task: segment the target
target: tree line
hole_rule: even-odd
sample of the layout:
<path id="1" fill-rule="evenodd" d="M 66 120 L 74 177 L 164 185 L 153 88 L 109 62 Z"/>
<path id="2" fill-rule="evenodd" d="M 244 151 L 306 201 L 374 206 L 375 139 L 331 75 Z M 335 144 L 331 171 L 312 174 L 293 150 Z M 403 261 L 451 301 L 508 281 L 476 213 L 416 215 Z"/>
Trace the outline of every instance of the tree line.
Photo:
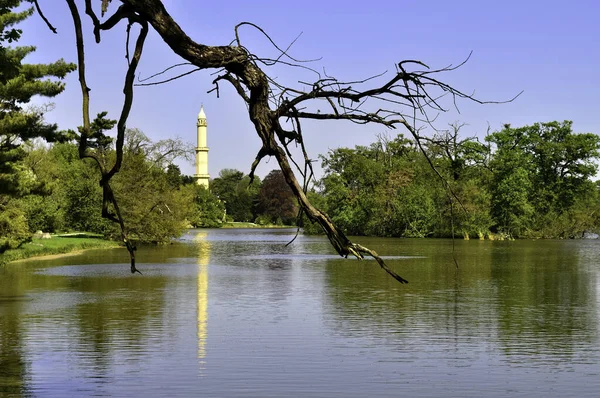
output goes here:
<path id="1" fill-rule="evenodd" d="M 330 215 L 333 221 L 349 234 L 404 237 L 446 237 L 457 235 L 468 237 L 570 238 L 581 237 L 587 232 L 598 231 L 600 208 L 599 183 L 595 181 L 600 145 L 599 136 L 590 133 L 574 134 L 571 121 L 557 121 L 515 128 L 507 124 L 500 130 L 487 135 L 483 143 L 475 138 L 461 138 L 460 130 L 463 125 L 454 124 L 446 131 L 437 133 L 420 145 L 400 135 L 394 138 L 382 135 L 371 145 L 334 149 L 321 157 L 324 174 L 313 194 L 313 200 Z"/>
<path id="2" fill-rule="evenodd" d="M 487 135 L 484 142 L 471 138 L 461 138 L 459 125 L 433 136 L 422 149 L 414 141 L 399 135 L 395 139 L 381 134 L 372 145 L 333 149 L 321 157 L 324 175 L 309 193 L 311 200 L 324 210 L 350 235 L 409 237 L 446 237 L 455 235 L 467 237 L 574 238 L 598 230 L 600 209 L 599 184 L 592 180 L 597 171 L 600 140 L 595 134 L 577 134 L 572 131 L 572 122 L 535 123 L 518 129 L 507 125 L 501 130 Z M 190 157 L 193 149 L 180 140 L 170 139 L 153 142 L 139 129 L 129 129 L 126 135 L 123 168 L 114 178 L 114 188 L 132 237 L 138 242 L 163 243 L 179 236 L 189 227 L 221 227 L 225 221 L 252 222 L 259 224 L 295 225 L 299 207 L 280 170 L 272 170 L 262 181 L 234 169 L 224 169 L 210 183 L 210 191 L 196 184 L 192 176 L 183 175 L 173 160 Z M 20 155 L 2 165 L 11 169 L 4 177 L 0 199 L 1 251 L 17 246 L 30 238 L 34 231 L 88 231 L 119 239 L 118 226 L 101 217 L 102 190 L 98 182 L 98 171 L 91 159 L 79 160 L 76 144 L 66 139 L 50 145 L 40 140 L 25 141 L 17 147 Z M 102 152 L 107 161 L 115 155 L 111 140 L 104 140 Z M 316 224 L 304 223 L 306 233 L 321 233 Z M 10 151 L 2 150 L 4 160 Z"/>
<path id="3" fill-rule="evenodd" d="M 15 26 L 33 13 L 33 7 L 19 12 L 11 11 L 21 3 L 17 0 L 1 0 L 0 15 L 0 252 L 26 241 L 35 230 L 54 231 L 81 230 L 118 238 L 120 226 L 102 217 L 107 195 L 104 173 L 119 156 L 123 161 L 118 173 L 110 174 L 112 187 L 109 191 L 118 201 L 129 232 L 135 240 L 143 242 L 165 242 L 180 235 L 187 227 L 218 227 L 225 221 L 256 222 L 260 224 L 292 224 L 297 221 L 309 232 L 331 231 L 335 223 L 346 234 L 413 237 L 464 235 L 481 237 L 492 234 L 511 237 L 576 237 L 598 228 L 598 185 L 592 180 L 597 170 L 599 140 L 595 134 L 574 134 L 571 122 L 550 122 L 515 128 L 509 125 L 486 136 L 485 141 L 461 137 L 459 125 L 428 138 L 408 139 L 400 135 L 393 138 L 382 135 L 372 145 L 335 149 L 320 157 L 325 174 L 306 195 L 316 208 L 309 207 L 319 226 L 296 217 L 301 206 L 306 213 L 307 204 L 299 206 L 299 193 L 291 189 L 289 173 L 274 170 L 262 180 L 237 170 L 225 169 L 212 181 L 210 191 L 198 187 L 191 177 L 182 175 L 173 160 L 190 155 L 190 148 L 176 138 L 153 142 L 138 129 L 127 129 L 120 145 L 106 134 L 118 124 L 103 111 L 85 128 L 62 130 L 43 119 L 52 106 L 31 106 L 33 96 L 52 98 L 64 90 L 63 78 L 77 67 L 61 59 L 49 64 L 27 64 L 23 60 L 36 49 L 30 46 L 11 46 L 19 40 L 22 31 Z M 80 143 L 83 137 L 93 156 L 82 156 Z M 332 242 L 340 240 L 351 246 L 340 232 Z M 314 215 L 329 214 L 324 219 Z"/>
<path id="4" fill-rule="evenodd" d="M 192 177 L 182 175 L 178 166 L 173 163 L 177 158 L 189 158 L 194 150 L 179 139 L 169 139 L 153 142 L 141 131 L 135 128 L 125 130 L 122 154 L 115 150 L 116 141 L 105 133 L 117 126 L 117 121 L 108 118 L 107 112 L 98 113 L 85 133 L 87 146 L 94 156 L 81 156 L 81 141 L 84 128 L 60 130 L 57 125 L 45 122 L 44 116 L 53 106 L 32 106 L 31 101 L 34 96 L 53 98 L 65 90 L 63 78 L 77 67 L 61 59 L 49 64 L 28 64 L 23 60 L 36 49 L 31 46 L 13 46 L 22 36 L 17 24 L 33 14 L 33 7 L 14 13 L 21 0 L 0 0 L 0 253 L 28 241 L 34 232 L 86 231 L 102 234 L 109 238 L 120 239 L 120 226 L 103 217 L 106 191 L 100 182 L 104 177 L 100 170 L 107 170 L 118 156 L 122 156 L 122 166 L 112 179 L 111 192 L 120 203 L 119 210 L 134 241 L 161 243 L 180 236 L 187 227 L 218 227 L 225 221 L 257 221 L 263 224 L 276 223 L 291 223 L 298 209 L 280 172 L 272 171 L 262 183 L 258 178 L 248 186 L 249 177 L 236 170 L 225 170 L 212 182 L 213 188 L 209 191 L 195 184 Z"/>
<path id="5" fill-rule="evenodd" d="M 189 147 L 177 140 L 164 140 L 154 143 L 138 129 L 129 129 L 126 136 L 123 167 L 114 179 L 113 188 L 132 239 L 142 243 L 166 243 L 180 236 L 190 227 L 221 227 L 225 221 L 256 222 L 260 224 L 293 224 L 297 213 L 297 205 L 279 170 L 273 170 L 261 181 L 257 178 L 249 185 L 249 176 L 237 170 L 229 169 L 221 171 L 220 176 L 212 180 L 210 190 L 196 184 L 194 177 L 182 175 L 179 166 L 171 162 L 189 152 Z M 13 166 L 17 171 L 13 176 L 13 183 L 6 186 L 14 189 L 12 194 L 0 194 L 0 252 L 28 241 L 34 232 L 40 230 L 48 232 L 83 231 L 101 234 L 108 238 L 118 240 L 120 235 L 118 225 L 102 217 L 102 189 L 98 182 L 100 175 L 92 159 L 79 159 L 76 144 L 71 142 L 54 143 L 50 145 L 37 141 L 20 145 L 23 155 Z M 103 152 L 106 158 L 114 158 L 115 154 L 109 143 Z"/>

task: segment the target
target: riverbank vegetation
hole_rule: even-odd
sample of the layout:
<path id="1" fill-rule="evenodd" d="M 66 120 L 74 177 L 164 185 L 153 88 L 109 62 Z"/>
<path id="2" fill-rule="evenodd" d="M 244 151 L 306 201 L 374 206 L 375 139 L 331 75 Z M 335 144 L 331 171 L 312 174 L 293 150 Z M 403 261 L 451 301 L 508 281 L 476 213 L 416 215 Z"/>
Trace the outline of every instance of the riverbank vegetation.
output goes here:
<path id="1" fill-rule="evenodd" d="M 466 138 L 460 132 L 462 125 L 453 124 L 449 129 L 423 141 L 422 147 L 400 135 L 394 138 L 382 135 L 372 145 L 335 149 L 321 157 L 325 173 L 312 197 L 331 217 L 333 221 L 349 234 L 404 237 L 446 237 L 457 235 L 466 237 L 577 238 L 588 232 L 597 232 L 600 226 L 600 206 L 599 183 L 592 180 L 596 176 L 600 144 L 599 136 L 589 133 L 577 134 L 572 131 L 572 122 L 566 121 L 534 124 L 517 128 L 507 125 L 498 131 L 486 135 L 484 139 Z M 308 225 L 306 229 L 313 232 L 315 227 Z"/>
<path id="2" fill-rule="evenodd" d="M 115 248 L 120 246 L 117 242 L 105 240 L 102 236 L 92 234 L 83 233 L 69 236 L 60 236 L 58 235 L 43 239 L 35 237 L 24 242 L 17 248 L 7 251 L 0 256 L 0 266 L 9 262 L 34 257 L 62 254 L 76 252 L 89 249 Z"/>
<path id="3" fill-rule="evenodd" d="M 340 255 L 370 253 L 369 249 L 351 243 L 344 234 L 409 237 L 485 236 L 574 238 L 598 230 L 600 202 L 595 176 L 600 145 L 597 135 L 573 133 L 571 122 L 547 122 L 517 128 L 507 125 L 481 139 L 465 137 L 459 124 L 429 136 L 413 130 L 406 120 L 401 124 L 411 132 L 412 137 L 380 135 L 372 145 L 335 149 L 321 156 L 324 174 L 309 191 L 309 159 L 305 153 L 304 185 L 300 186 L 281 147 L 275 147 L 275 129 L 279 138 L 287 136 L 270 124 L 277 118 L 265 118 L 271 127 L 258 133 L 268 138 L 256 162 L 268 154 L 276 157 L 282 170 L 272 170 L 264 179 L 232 169 L 224 169 L 211 182 L 209 190 L 195 184 L 192 177 L 183 175 L 174 161 L 192 157 L 194 148 L 177 137 L 153 142 L 142 131 L 124 126 L 129 109 L 116 122 L 102 111 L 92 121 L 84 111 L 84 126 L 63 130 L 44 121 L 44 115 L 52 106 L 33 107 L 30 103 L 32 96 L 55 97 L 66 88 L 61 80 L 76 67 L 62 60 L 49 64 L 27 64 L 22 61 L 34 47 L 12 47 L 22 33 L 13 26 L 33 13 L 33 8 L 16 14 L 9 10 L 19 5 L 19 0 L 4 0 L 0 13 L 0 99 L 3 111 L 0 115 L 0 254 L 9 249 L 25 248 L 34 232 L 87 231 L 126 243 L 134 270 L 134 253 L 136 243 L 166 243 L 191 227 L 220 227 L 229 223 L 254 223 L 261 226 L 301 224 L 307 232 L 325 232 Z M 345 119 L 394 127 L 375 113 L 364 114 L 358 109 L 346 108 Z M 313 97 L 309 95 L 297 98 L 294 113 L 284 107 L 278 117 L 298 117 L 296 105 Z M 403 69 L 396 78 L 417 82 L 425 76 Z M 346 90 L 321 92 L 318 84 L 314 89 L 328 98 L 347 99 Z M 386 87 L 365 92 L 358 97 L 390 94 Z M 299 129 L 283 141 L 284 148 L 294 140 L 302 144 Z M 316 224 L 297 218 L 300 207 Z M 459 98 L 464 95 L 442 84 L 444 90 Z M 117 127 L 117 140 L 107 135 Z M 307 114 L 309 118 L 324 118 L 319 114 Z"/>
<path id="4" fill-rule="evenodd" d="M 14 46 L 23 32 L 16 26 L 34 13 L 33 6 L 20 12 L 11 12 L 22 3 L 18 0 L 2 0 L 0 10 L 0 157 L 0 254 L 13 250 L 2 259 L 28 256 L 32 253 L 51 254 L 88 247 L 99 242 L 79 239 L 72 242 L 55 238 L 40 243 L 31 241 L 35 231 L 54 233 L 69 231 L 84 231 L 123 242 L 131 249 L 138 243 L 165 243 L 179 236 L 189 227 L 217 227 L 228 221 L 255 222 L 265 224 L 286 222 L 294 217 L 272 207 L 257 178 L 248 188 L 249 177 L 238 171 L 225 170 L 219 178 L 214 179 L 214 189 L 210 191 L 196 185 L 191 177 L 183 176 L 174 161 L 178 159 L 192 159 L 193 147 L 176 137 L 153 142 L 139 129 L 127 128 L 124 132 L 122 150 L 117 150 L 116 141 L 107 134 L 119 124 L 104 112 L 99 113 L 88 126 L 62 130 L 56 125 L 45 122 L 44 114 L 52 109 L 52 105 L 34 106 L 30 103 L 34 96 L 49 98 L 59 95 L 65 88 L 63 78 L 77 67 L 61 59 L 49 64 L 28 64 L 23 61 L 36 48 Z M 87 151 L 79 146 L 85 131 Z M 295 203 L 285 208 L 291 214 L 296 212 Z M 118 172 L 113 173 L 109 165 L 118 163 Z M 109 173 L 111 186 L 106 186 Z"/>
<path id="5" fill-rule="evenodd" d="M 121 204 L 121 211 L 132 240 L 138 243 L 166 243 L 180 236 L 188 227 L 218 227 L 235 222 L 255 223 L 259 226 L 283 224 L 294 220 L 297 212 L 291 192 L 283 180 L 276 183 L 270 183 L 280 172 L 272 171 L 262 184 L 257 178 L 248 188 L 248 176 L 236 170 L 224 170 L 220 177 L 213 179 L 215 187 L 210 190 L 196 184 L 191 177 L 182 175 L 178 166 L 171 162 L 178 157 L 184 157 L 190 153 L 187 146 L 178 140 L 169 140 L 153 143 L 140 130 L 128 130 L 123 167 L 113 180 L 113 191 Z M 14 177 L 21 190 L 19 195 L 3 195 L 4 206 L 0 216 L 0 237 L 3 250 L 16 248 L 28 241 L 34 232 L 39 230 L 54 233 L 69 231 L 85 231 L 101 235 L 108 239 L 119 240 L 120 235 L 119 226 L 102 217 L 102 188 L 96 183 L 100 177 L 93 162 L 89 159 L 79 160 L 75 143 L 66 142 L 50 145 L 40 142 L 30 143 L 20 145 L 23 155 L 17 164 L 21 172 Z M 109 159 L 115 155 L 108 143 L 102 154 Z M 288 197 L 278 194 L 287 189 Z M 224 200 L 217 195 L 222 193 Z"/>

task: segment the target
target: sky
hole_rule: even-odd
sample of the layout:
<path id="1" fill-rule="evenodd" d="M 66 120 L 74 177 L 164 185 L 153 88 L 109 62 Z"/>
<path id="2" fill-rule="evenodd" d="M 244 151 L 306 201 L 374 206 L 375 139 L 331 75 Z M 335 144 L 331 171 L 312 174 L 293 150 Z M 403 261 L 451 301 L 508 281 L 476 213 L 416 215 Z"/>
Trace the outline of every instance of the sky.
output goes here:
<path id="1" fill-rule="evenodd" d="M 390 77 L 397 63 L 405 59 L 417 59 L 434 68 L 461 63 L 472 51 L 472 56 L 462 68 L 439 77 L 455 87 L 485 100 L 506 100 L 523 91 L 513 103 L 481 105 L 466 101 L 458 102 L 459 112 L 452 108 L 436 120 L 436 126 L 442 129 L 452 122 L 467 123 L 462 131 L 465 136 L 484 137 L 489 125 L 494 132 L 508 122 L 515 127 L 540 122 L 572 120 L 574 131 L 600 133 L 600 22 L 600 2 L 593 0 L 556 1 L 552 0 L 456 1 L 439 0 L 423 1 L 402 0 L 342 1 L 240 1 L 164 0 L 165 8 L 192 39 L 205 45 L 227 45 L 233 40 L 235 24 L 246 21 L 259 25 L 283 48 L 300 35 L 289 52 L 298 59 L 319 59 L 309 65 L 341 80 L 358 80 L 386 71 Z M 153 140 L 178 137 L 195 145 L 197 113 L 203 103 L 208 122 L 209 173 L 215 178 L 223 168 L 234 168 L 248 173 L 261 141 L 254 131 L 243 102 L 232 89 L 221 83 L 220 99 L 212 91 L 213 70 L 195 73 L 164 85 L 136 88 L 133 107 L 127 126 L 140 129 Z M 83 14 L 83 1 L 78 1 L 86 35 L 87 72 L 92 114 L 107 110 L 110 117 L 117 119 L 123 102 L 122 88 L 125 70 L 125 22 L 103 35 L 100 45 L 94 42 L 89 18 Z M 46 16 L 59 32 L 53 35 L 37 14 L 21 24 L 23 35 L 19 45 L 36 45 L 38 50 L 25 60 L 32 63 L 51 62 L 61 58 L 76 63 L 74 29 L 66 2 L 55 0 L 38 0 Z M 409 133 L 401 130 L 389 131 L 381 126 L 356 125 L 348 122 L 327 121 L 305 123 L 303 129 L 309 156 L 314 159 L 334 148 L 370 144 L 380 134 Z M 81 126 L 81 95 L 76 72 L 66 78 L 66 92 L 51 100 L 56 106 L 45 118 L 63 129 Z M 151 28 L 138 69 L 139 77 L 144 78 L 181 61 Z M 257 56 L 273 57 L 277 52 L 262 35 L 247 26 L 240 30 L 241 43 Z M 278 68 L 269 72 L 273 77 L 294 86 L 315 76 L 296 68 Z M 262 177 L 277 166 L 275 159 L 265 160 L 256 173 Z M 193 163 L 179 162 L 183 174 L 194 174 Z M 113 0 L 108 13 L 118 8 L 119 1 Z M 100 0 L 93 0 L 99 15 Z"/>

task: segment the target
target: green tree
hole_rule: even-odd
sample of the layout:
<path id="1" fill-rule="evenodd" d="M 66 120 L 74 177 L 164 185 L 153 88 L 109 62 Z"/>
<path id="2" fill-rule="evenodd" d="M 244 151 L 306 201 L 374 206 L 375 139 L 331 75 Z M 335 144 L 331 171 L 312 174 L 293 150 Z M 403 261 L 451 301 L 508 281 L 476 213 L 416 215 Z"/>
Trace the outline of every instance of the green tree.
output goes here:
<path id="1" fill-rule="evenodd" d="M 298 208 L 296 199 L 286 182 L 283 173 L 279 170 L 271 170 L 264 179 L 260 188 L 258 195 L 258 208 L 259 218 L 266 219 L 271 223 L 278 224 L 293 225 L 298 214 Z"/>
<path id="2" fill-rule="evenodd" d="M 354 149 L 340 148 L 330 151 L 327 155 L 321 157 L 325 175 L 322 181 L 323 190 L 326 200 L 326 208 L 334 222 L 351 235 L 363 235 L 371 233 L 369 226 L 372 222 L 376 223 L 375 214 L 379 210 L 375 208 L 376 197 L 375 190 L 386 178 L 386 165 L 384 153 L 381 146 L 377 144 L 371 147 L 358 146 Z"/>
<path id="3" fill-rule="evenodd" d="M 25 212 L 18 203 L 11 199 L 29 193 L 31 177 L 22 162 L 26 155 L 22 144 L 40 136 L 49 142 L 66 139 L 67 134 L 59 132 L 56 125 L 44 123 L 43 116 L 48 107 L 25 108 L 34 96 L 53 97 L 61 93 L 65 88 L 64 83 L 54 79 L 63 79 L 67 74 L 75 69 L 75 65 L 61 60 L 48 64 L 32 64 L 24 63 L 24 59 L 36 49 L 32 46 L 7 47 L 6 42 L 11 43 L 20 39 L 21 31 L 14 26 L 33 14 L 33 7 L 17 13 L 12 11 L 22 3 L 18 0 L 0 0 L 0 177 L 0 213 L 4 213 L 5 222 L 10 224 L 13 219 L 15 226 L 5 225 L 0 232 L 0 237 L 5 243 L 0 251 L 15 245 L 23 238 L 22 228 Z"/>
<path id="4" fill-rule="evenodd" d="M 102 217 L 100 210 L 102 206 L 102 190 L 98 183 L 99 175 L 98 169 L 91 159 L 79 159 L 76 146 L 71 144 L 66 144 L 59 146 L 55 145 L 51 153 L 56 160 L 62 166 L 58 177 L 62 184 L 57 190 L 57 194 L 64 203 L 65 224 L 67 229 L 77 231 L 84 231 L 105 234 L 109 232 L 109 222 Z"/>
<path id="5" fill-rule="evenodd" d="M 18 200 L 25 212 L 30 231 L 40 230 L 53 232 L 63 230 L 69 230 L 106 233 L 108 222 L 101 217 L 102 191 L 98 183 L 99 174 L 96 166 L 91 159 L 79 160 L 77 145 L 70 143 L 55 143 L 49 148 L 42 146 L 28 150 L 24 163 L 35 187 L 26 195 L 22 196 Z"/>
<path id="6" fill-rule="evenodd" d="M 400 135 L 393 139 L 385 136 L 379 136 L 377 141 L 369 146 L 358 146 L 354 149 L 340 148 L 329 152 L 327 156 L 322 156 L 325 175 L 321 182 L 322 190 L 325 200 L 325 209 L 331 216 L 333 221 L 351 235 L 402 236 L 428 236 L 432 234 L 437 213 L 435 206 L 435 190 L 431 188 L 431 174 L 424 174 L 424 170 L 429 167 L 412 142 Z"/>
<path id="7" fill-rule="evenodd" d="M 200 186 L 195 184 L 191 184 L 184 187 L 193 191 L 193 202 L 189 205 L 193 207 L 188 218 L 191 225 L 195 227 L 206 228 L 214 228 L 222 226 L 225 215 L 225 206 L 221 200 L 214 194 L 203 186 Z"/>
<path id="8" fill-rule="evenodd" d="M 174 189 L 179 189 L 182 184 L 183 184 L 183 180 L 180 168 L 174 164 L 168 164 L 166 172 L 167 181 L 170 187 Z"/>
<path id="9" fill-rule="evenodd" d="M 4 252 L 5 250 L 17 247 L 22 242 L 27 239 L 30 235 L 26 218 L 24 213 L 18 205 L 15 200 L 8 200 L 3 203 L 0 212 L 0 254 Z"/>
<path id="10" fill-rule="evenodd" d="M 598 159 L 600 146 L 600 139 L 596 134 L 588 133 L 575 134 L 572 130 L 572 122 L 568 121 L 539 123 L 521 128 L 525 130 L 528 139 L 524 141 L 527 150 L 532 156 L 535 169 L 534 188 L 537 192 L 536 209 L 540 211 L 547 210 L 554 210 L 560 213 L 574 205 L 576 198 L 590 189 L 589 179 L 597 173 L 597 165 L 594 161 Z"/>
<path id="11" fill-rule="evenodd" d="M 597 171 L 596 161 L 599 155 L 600 138 L 594 134 L 575 134 L 572 130 L 572 121 L 540 123 L 517 128 L 507 125 L 500 131 L 492 134 L 486 139 L 497 147 L 491 163 L 493 174 L 491 190 L 492 194 L 492 213 L 499 228 L 514 234 L 522 234 L 547 229 L 552 231 L 550 235 L 564 236 L 569 229 L 565 223 L 565 231 L 559 232 L 561 228 L 558 224 L 569 218 L 561 215 L 567 214 L 586 197 L 595 196 L 596 190 L 590 179 Z"/>
<path id="12" fill-rule="evenodd" d="M 132 151 L 125 151 L 123 165 L 120 172 L 113 178 L 113 189 L 121 207 L 122 214 L 132 238 L 140 242 L 157 243 L 165 243 L 181 235 L 188 224 L 187 220 L 192 206 L 194 195 L 190 190 L 173 187 L 173 166 L 170 173 L 166 159 L 174 160 L 177 155 L 185 152 L 184 148 L 179 148 L 176 144 L 170 145 L 166 148 L 161 141 L 154 143 L 147 139 L 149 145 L 136 147 L 126 147 Z M 132 142 L 130 135 L 143 136 L 141 141 L 146 141 L 142 132 L 130 128 L 126 133 L 126 142 Z M 112 236 L 118 236 L 119 232 L 115 224 L 111 224 Z M 169 153 L 161 153 L 164 149 Z"/>
<path id="13" fill-rule="evenodd" d="M 473 235 L 483 236 L 488 233 L 493 224 L 492 218 L 490 214 L 490 202 L 489 183 L 491 176 L 489 169 L 489 164 L 491 156 L 490 146 L 482 143 L 475 137 L 464 137 L 460 131 L 467 125 L 456 122 L 449 125 L 449 130 L 437 132 L 432 138 L 425 139 L 427 155 L 445 181 L 438 186 L 447 186 L 445 190 L 437 189 L 434 197 L 436 202 L 435 206 L 440 215 L 436 222 L 434 235 L 439 236 L 450 236 L 454 234 L 461 234 L 466 237 Z M 429 180 L 439 180 L 439 176 L 431 173 L 428 167 L 424 167 L 421 172 Z"/>
<path id="14" fill-rule="evenodd" d="M 55 156 L 56 151 L 39 140 L 24 144 L 26 151 L 26 156 L 23 161 L 31 181 L 31 188 L 28 193 L 18 199 L 24 212 L 31 232 L 39 230 L 51 232 L 59 231 L 65 229 L 65 211 L 66 207 L 62 193 L 62 185 L 61 172 L 64 168 L 63 162 Z M 54 144 L 60 146 L 67 144 Z"/>
<path id="15" fill-rule="evenodd" d="M 31 64 L 23 63 L 25 57 L 35 51 L 35 47 L 31 46 L 6 47 L 4 41 L 0 41 L 0 110 L 0 178 L 0 194 L 17 190 L 17 183 L 14 179 L 14 175 L 19 173 L 19 162 L 25 155 L 21 144 L 39 136 L 50 142 L 64 138 L 64 134 L 58 131 L 56 125 L 48 124 L 43 121 L 44 107 L 32 108 L 24 108 L 34 96 L 53 97 L 61 93 L 65 87 L 64 83 L 52 78 L 63 79 L 67 74 L 75 69 L 75 65 L 61 60 L 48 64 Z M 13 27 L 33 14 L 33 7 L 17 13 L 10 11 L 20 5 L 21 1 L 17 0 L 1 0 L 0 5 L 0 38 L 10 42 L 18 40 L 22 31 Z"/>
<path id="16" fill-rule="evenodd" d="M 238 170 L 232 169 L 224 169 L 219 172 L 219 177 L 213 179 L 210 184 L 210 190 L 225 204 L 227 216 L 231 220 L 239 222 L 252 222 L 257 217 L 256 209 L 257 197 L 261 184 L 260 178 L 255 177 L 253 182 L 250 184 L 250 177 Z"/>

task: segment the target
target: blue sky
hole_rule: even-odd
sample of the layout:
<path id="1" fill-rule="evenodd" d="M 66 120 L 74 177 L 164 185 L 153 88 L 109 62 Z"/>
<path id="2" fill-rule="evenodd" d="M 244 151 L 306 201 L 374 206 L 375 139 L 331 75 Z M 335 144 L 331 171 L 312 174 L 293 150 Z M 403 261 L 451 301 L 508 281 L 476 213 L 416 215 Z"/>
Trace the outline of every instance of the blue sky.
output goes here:
<path id="1" fill-rule="evenodd" d="M 474 91 L 480 99 L 503 100 L 525 90 L 514 103 L 499 105 L 481 105 L 459 102 L 460 114 L 453 110 L 438 119 L 437 124 L 441 129 L 454 120 L 466 123 L 464 134 L 484 136 L 488 125 L 495 131 L 507 122 L 515 126 L 554 120 L 574 120 L 574 131 L 600 133 L 600 22 L 600 2 L 591 0 L 555 1 L 526 0 L 484 1 L 378 1 L 362 2 L 305 0 L 296 2 L 252 1 L 205 2 L 200 0 L 164 0 L 167 10 L 188 34 L 197 42 L 209 45 L 228 45 L 234 37 L 234 26 L 241 21 L 253 22 L 264 29 L 284 48 L 302 32 L 290 53 L 301 59 L 322 58 L 311 66 L 343 80 L 355 80 L 393 69 L 395 64 L 404 59 L 419 59 L 434 68 L 459 63 L 473 51 L 470 61 L 460 69 L 445 75 L 445 81 L 466 92 Z M 195 143 L 196 116 L 203 102 L 208 120 L 209 172 L 214 178 L 222 168 L 237 168 L 247 173 L 260 144 L 246 113 L 245 106 L 232 89 L 222 85 L 220 98 L 211 92 L 212 71 L 202 71 L 165 85 L 137 88 L 128 127 L 138 127 L 154 140 L 176 136 Z M 125 68 L 125 24 L 103 34 L 100 45 L 95 44 L 87 17 L 83 15 L 85 23 L 88 81 L 91 90 L 91 109 L 94 114 L 105 110 L 116 119 L 122 103 L 122 85 Z M 27 62 L 49 62 L 61 58 L 76 62 L 73 26 L 66 3 L 55 0 L 39 0 L 40 5 L 60 33 L 53 35 L 36 14 L 20 26 L 25 32 L 20 44 L 35 44 L 39 49 Z M 358 126 L 344 122 L 314 122 L 304 124 L 305 139 L 311 158 L 336 147 L 368 144 L 387 129 L 380 126 Z M 67 91 L 54 99 L 55 109 L 46 116 L 48 121 L 58 123 L 61 128 L 73 128 L 81 124 L 81 96 L 75 72 L 67 78 Z M 162 41 L 158 35 L 151 30 L 138 71 L 143 78 L 181 61 Z M 247 27 L 241 31 L 242 44 L 258 56 L 273 56 L 276 52 L 260 34 Z M 311 75 L 296 69 L 274 69 L 273 75 L 288 83 L 309 79 Z M 262 177 L 277 165 L 274 159 L 260 166 L 258 173 Z M 183 162 L 180 167 L 185 174 L 193 174 L 193 165 Z M 115 0 L 109 9 L 114 11 L 119 2 Z"/>

